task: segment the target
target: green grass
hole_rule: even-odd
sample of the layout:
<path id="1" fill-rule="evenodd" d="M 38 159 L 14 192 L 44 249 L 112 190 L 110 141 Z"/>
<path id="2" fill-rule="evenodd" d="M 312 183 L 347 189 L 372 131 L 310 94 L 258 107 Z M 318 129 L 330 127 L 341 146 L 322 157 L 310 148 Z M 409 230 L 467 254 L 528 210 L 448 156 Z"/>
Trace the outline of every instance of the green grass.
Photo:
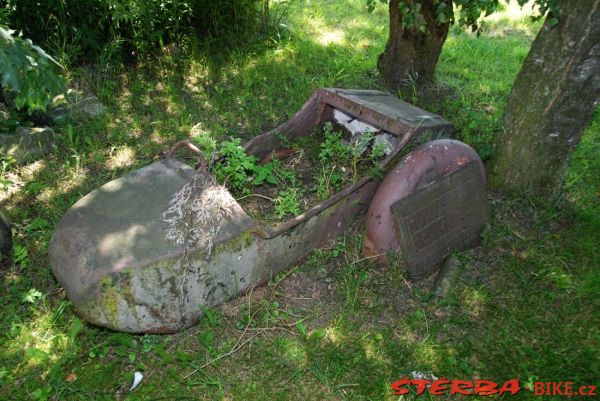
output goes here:
<path id="1" fill-rule="evenodd" d="M 574 156 L 567 176 L 565 197 L 551 205 L 534 199 L 491 196 L 492 225 L 481 248 L 458 254 L 462 273 L 453 293 L 441 302 L 430 297 L 431 279 L 411 285 L 397 264 L 380 268 L 361 258 L 362 221 L 328 248 L 316 250 L 306 263 L 277 277 L 269 285 L 208 312 L 199 325 L 177 335 L 143 336 L 111 332 L 82 323 L 50 272 L 46 248 L 54 227 L 65 211 L 85 193 L 112 179 L 149 163 L 172 143 L 202 131 L 217 139 L 240 137 L 243 141 L 288 119 L 318 87 L 384 88 L 374 66 L 387 36 L 387 9 L 381 4 L 372 15 L 363 11 L 363 0 L 294 2 L 282 21 L 287 25 L 264 41 L 226 56 L 198 51 L 175 60 L 166 55 L 138 67 L 71 71 L 73 77 L 99 95 L 109 109 L 103 117 L 68 122 L 60 130 L 63 139 L 54 153 L 40 161 L 19 165 L 6 159 L 1 173 L 13 183 L 3 197 L 14 222 L 19 263 L 1 271 L 0 399 L 15 400 L 213 400 L 395 400 L 389 384 L 415 370 L 455 379 L 573 381 L 579 384 L 596 384 L 600 376 L 599 331 L 600 255 L 600 112 L 596 115 Z M 509 13 L 510 9 L 488 24 L 481 38 L 454 28 L 442 54 L 438 71 L 438 88 L 431 94 L 406 91 L 401 95 L 454 121 L 459 136 L 486 156 L 511 86 L 538 26 Z M 135 371 L 142 371 L 145 377 L 137 390 L 128 392 Z M 538 399 L 524 392 L 514 399 Z M 403 400 L 440 398 L 406 396 Z"/>

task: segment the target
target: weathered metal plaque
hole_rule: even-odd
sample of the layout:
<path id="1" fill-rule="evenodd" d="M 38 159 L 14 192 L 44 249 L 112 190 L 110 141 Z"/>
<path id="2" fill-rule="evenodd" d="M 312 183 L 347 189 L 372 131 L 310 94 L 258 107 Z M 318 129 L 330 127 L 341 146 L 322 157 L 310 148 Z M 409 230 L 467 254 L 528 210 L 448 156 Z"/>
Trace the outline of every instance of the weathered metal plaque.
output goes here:
<path id="1" fill-rule="evenodd" d="M 489 218 L 485 184 L 477 164 L 472 162 L 464 167 L 447 174 L 416 192 L 394 203 L 391 207 L 396 225 L 399 241 L 410 277 L 416 279 L 424 277 L 438 268 L 452 249 L 464 250 L 477 246 L 480 241 L 480 234 Z"/>

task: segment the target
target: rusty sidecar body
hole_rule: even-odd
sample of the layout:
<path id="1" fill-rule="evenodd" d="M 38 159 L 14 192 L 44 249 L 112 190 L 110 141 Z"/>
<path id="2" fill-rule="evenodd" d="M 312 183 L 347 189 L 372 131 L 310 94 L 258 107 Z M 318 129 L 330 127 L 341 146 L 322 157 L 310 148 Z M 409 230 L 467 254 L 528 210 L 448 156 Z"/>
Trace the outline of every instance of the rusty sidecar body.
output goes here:
<path id="1" fill-rule="evenodd" d="M 358 216 L 365 213 L 380 180 L 370 176 L 363 177 L 305 213 L 274 227 L 264 227 L 253 220 L 224 187 L 214 185 L 214 178 L 206 171 L 198 171 L 172 157 L 171 153 L 163 159 L 112 181 L 89 193 L 72 206 L 59 223 L 48 247 L 52 270 L 81 316 L 91 323 L 121 331 L 137 333 L 167 333 L 179 331 L 196 323 L 206 307 L 216 306 L 256 285 L 266 282 L 279 272 L 303 260 L 312 250 L 340 234 Z M 315 92 L 298 113 L 280 127 L 256 137 L 245 145 L 246 152 L 261 158 L 281 146 L 281 137 L 294 138 L 310 134 L 319 124 L 332 119 L 336 110 L 395 137 L 395 149 L 380 163 L 383 170 L 391 169 L 405 144 L 450 136 L 453 126 L 441 117 L 417 108 L 383 92 L 371 90 L 321 89 Z"/>

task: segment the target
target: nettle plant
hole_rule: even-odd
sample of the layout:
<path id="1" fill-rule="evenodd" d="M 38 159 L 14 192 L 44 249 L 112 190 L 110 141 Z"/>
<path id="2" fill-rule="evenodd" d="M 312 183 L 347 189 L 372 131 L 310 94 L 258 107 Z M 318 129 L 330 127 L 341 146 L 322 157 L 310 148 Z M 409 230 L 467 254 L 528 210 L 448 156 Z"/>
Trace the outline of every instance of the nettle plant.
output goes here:
<path id="1" fill-rule="evenodd" d="M 300 204 L 300 199 L 302 195 L 302 191 L 299 188 L 293 187 L 288 188 L 288 189 L 280 191 L 278 195 L 274 200 L 275 206 L 275 212 L 278 218 L 282 218 L 288 215 L 295 216 L 299 215 L 302 212 Z"/>
<path id="2" fill-rule="evenodd" d="M 317 185 L 316 189 L 318 198 L 324 200 L 329 197 L 332 193 L 340 190 L 343 185 L 356 181 L 359 177 L 359 164 L 364 162 L 376 165 L 378 161 L 385 157 L 386 145 L 381 142 L 378 143 L 374 141 L 375 133 L 369 131 L 358 134 L 350 143 L 344 142 L 344 133 L 334 131 L 333 125 L 329 122 L 326 122 L 323 127 L 323 135 L 324 139 L 320 146 L 319 159 L 321 166 L 319 173 L 316 178 Z M 351 171 L 351 180 L 345 172 L 345 167 L 350 167 Z"/>
<path id="3" fill-rule="evenodd" d="M 219 158 L 213 167 L 213 171 L 218 181 L 225 184 L 235 190 L 243 192 L 252 181 L 257 168 L 257 157 L 247 154 L 241 145 L 239 139 L 233 139 L 230 141 L 222 141 L 219 145 L 217 153 Z"/>
<path id="4" fill-rule="evenodd" d="M 14 35 L 15 31 L 0 26 L 0 87 L 3 97 L 0 102 L 8 102 L 7 106 L 32 113 L 39 110 L 45 110 L 55 95 L 64 91 L 66 87 L 66 80 L 56 73 L 56 68 L 62 68 L 58 62 L 39 47 L 33 44 L 31 40 Z"/>
<path id="5" fill-rule="evenodd" d="M 340 132 L 335 132 L 331 122 L 325 122 L 323 126 L 323 135 L 324 139 L 320 147 L 319 157 L 322 162 L 329 163 L 332 161 L 340 162 L 342 165 L 346 163 L 348 157 L 351 151 L 350 147 L 342 141 L 343 134 Z"/>
<path id="6" fill-rule="evenodd" d="M 243 194 L 251 191 L 251 187 L 267 184 L 275 185 L 279 183 L 278 177 L 284 179 L 287 173 L 282 169 L 280 161 L 276 159 L 272 161 L 262 165 L 258 163 L 258 159 L 254 156 L 247 154 L 241 144 L 239 139 L 233 139 L 229 141 L 222 141 L 217 145 L 213 140 L 195 139 L 195 142 L 201 146 L 205 151 L 206 156 L 212 157 L 212 151 L 216 154 L 216 161 L 212 169 L 217 179 L 217 181 L 226 185 L 235 191 Z"/>
<path id="7" fill-rule="evenodd" d="M 303 187 L 303 183 L 298 178 L 293 161 L 288 164 L 274 156 L 270 161 L 261 164 L 255 156 L 247 154 L 239 139 L 224 140 L 218 144 L 207 134 L 194 136 L 193 141 L 201 147 L 206 158 L 215 161 L 211 168 L 218 182 L 226 186 L 241 199 L 251 196 L 257 196 L 272 202 L 275 214 L 280 219 L 290 215 L 295 216 L 302 212 L 301 201 L 307 190 Z M 322 202 L 345 185 L 357 180 L 359 163 L 375 164 L 385 153 L 385 149 L 374 146 L 374 133 L 366 132 L 356 137 L 354 141 L 347 142 L 344 133 L 335 131 L 332 122 L 326 122 L 323 126 L 322 141 L 315 149 L 319 172 L 315 178 L 315 191 L 318 199 Z M 302 158 L 307 146 L 312 149 L 312 145 L 302 141 L 292 142 L 284 136 L 280 136 L 281 144 L 292 149 Z M 255 188 L 267 185 L 277 186 L 277 195 L 273 198 L 255 192 Z"/>
<path id="8" fill-rule="evenodd" d="M 235 193 L 243 197 L 252 194 L 252 187 L 264 185 L 275 185 L 282 188 L 274 199 L 267 198 L 273 202 L 275 209 L 275 214 L 281 219 L 288 215 L 296 215 L 301 212 L 300 201 L 302 193 L 294 171 L 286 168 L 281 161 L 275 158 L 270 162 L 259 165 L 257 157 L 247 154 L 241 144 L 239 139 L 235 139 L 223 141 L 217 145 L 213 140 L 204 136 L 194 137 L 194 141 L 204 150 L 205 156 L 209 157 L 215 156 L 216 161 L 212 167 L 212 171 L 215 175 L 218 182 L 228 187 Z"/>

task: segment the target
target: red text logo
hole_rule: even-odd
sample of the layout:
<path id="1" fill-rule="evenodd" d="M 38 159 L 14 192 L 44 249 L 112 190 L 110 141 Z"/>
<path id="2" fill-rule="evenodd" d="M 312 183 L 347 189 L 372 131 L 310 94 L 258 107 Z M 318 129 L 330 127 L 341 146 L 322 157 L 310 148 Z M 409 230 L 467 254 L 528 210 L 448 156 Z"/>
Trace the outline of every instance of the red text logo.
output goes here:
<path id="1" fill-rule="evenodd" d="M 449 395 L 476 395 L 480 396 L 497 395 L 501 396 L 507 394 L 514 395 L 523 390 L 533 391 L 534 395 L 539 396 L 546 396 L 550 395 L 559 396 L 596 396 L 596 386 L 590 385 L 577 386 L 572 382 L 535 382 L 533 388 L 527 387 L 522 387 L 518 379 L 509 379 L 503 383 L 499 383 L 488 380 L 450 380 L 443 378 L 439 379 L 435 378 L 431 380 L 423 377 L 413 378 L 406 377 L 392 383 L 391 387 L 394 395 L 403 395 L 412 392 L 417 395 L 422 395 L 426 393 L 436 396 Z"/>

